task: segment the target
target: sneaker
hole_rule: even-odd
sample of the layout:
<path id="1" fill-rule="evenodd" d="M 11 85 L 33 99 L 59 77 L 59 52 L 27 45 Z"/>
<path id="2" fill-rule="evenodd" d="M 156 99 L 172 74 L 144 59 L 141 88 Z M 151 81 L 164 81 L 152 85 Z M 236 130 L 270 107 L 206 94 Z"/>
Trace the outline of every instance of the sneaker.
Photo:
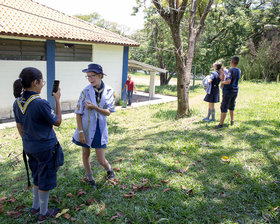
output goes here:
<path id="1" fill-rule="evenodd" d="M 46 215 L 39 214 L 38 217 L 38 223 L 42 223 L 47 220 L 48 217 L 55 217 L 60 211 L 60 209 L 56 208 L 52 209 L 49 209 L 46 214 Z"/>
<path id="2" fill-rule="evenodd" d="M 217 121 L 216 120 L 216 119 L 208 119 L 207 122 Z"/>
<path id="3" fill-rule="evenodd" d="M 29 210 L 31 214 L 32 215 L 33 215 L 37 214 L 40 210 L 40 208 L 36 209 L 34 208 L 30 208 L 30 210 Z"/>
<path id="4" fill-rule="evenodd" d="M 223 128 L 223 125 L 220 124 L 214 127 L 215 129 L 219 129 Z"/>
<path id="5" fill-rule="evenodd" d="M 112 169 L 108 171 L 107 172 L 107 178 L 111 180 L 114 179 L 115 179 L 115 175 L 113 170 Z"/>
<path id="6" fill-rule="evenodd" d="M 231 126 L 235 125 L 234 124 L 234 121 L 231 121 Z"/>
<path id="7" fill-rule="evenodd" d="M 91 185 L 94 190 L 97 190 L 97 188 L 96 184 L 94 180 L 90 180 L 92 181 L 88 181 L 89 185 Z"/>
<path id="8" fill-rule="evenodd" d="M 205 121 L 207 121 L 211 120 L 207 117 L 201 120 Z"/>

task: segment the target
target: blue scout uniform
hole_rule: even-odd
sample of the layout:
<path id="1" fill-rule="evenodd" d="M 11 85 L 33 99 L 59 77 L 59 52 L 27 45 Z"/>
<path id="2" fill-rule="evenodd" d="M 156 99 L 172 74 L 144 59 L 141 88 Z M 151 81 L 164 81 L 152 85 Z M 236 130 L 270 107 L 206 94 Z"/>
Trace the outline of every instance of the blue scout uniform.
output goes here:
<path id="1" fill-rule="evenodd" d="M 216 70 L 215 72 L 211 72 L 211 74 L 210 79 L 212 80 L 211 85 L 210 93 L 209 93 L 205 96 L 204 101 L 212 103 L 216 103 L 220 101 L 219 92 L 219 87 L 218 87 L 220 82 L 219 75 L 219 74 Z"/>
<path id="2" fill-rule="evenodd" d="M 229 110 L 233 110 L 235 109 L 236 99 L 238 94 L 238 90 L 239 90 L 238 84 L 241 74 L 241 70 L 238 68 L 231 68 L 228 72 L 228 74 L 227 79 L 231 79 L 231 83 L 228 85 L 224 85 L 223 90 L 223 99 L 221 105 L 221 111 L 222 113 L 226 113 L 229 108 Z"/>
<path id="3" fill-rule="evenodd" d="M 79 142 L 79 132 L 78 127 L 73 136 L 73 142 L 78 145 L 83 146 L 87 148 L 94 147 L 94 141 L 97 141 L 96 136 L 97 129 L 99 129 L 100 133 L 98 137 L 100 142 L 101 146 L 108 144 L 108 131 L 107 127 L 106 116 L 100 113 L 95 110 L 89 110 L 85 108 L 85 102 L 86 100 L 94 104 L 99 106 L 100 108 L 107 109 L 111 112 L 116 112 L 114 107 L 115 103 L 115 99 L 113 89 L 108 85 L 102 82 L 102 93 L 99 105 L 97 104 L 96 95 L 94 87 L 90 84 L 84 88 L 80 95 L 75 111 L 76 114 L 82 114 L 82 123 L 83 129 L 86 139 L 86 145 Z"/>
<path id="4" fill-rule="evenodd" d="M 16 99 L 13 105 L 13 109 L 15 117 L 16 123 L 20 123 L 23 131 L 22 136 L 23 149 L 27 154 L 29 158 L 29 166 L 32 172 L 33 182 L 41 190 L 48 191 L 56 187 L 56 171 L 54 161 L 54 151 L 57 140 L 56 135 L 53 129 L 53 125 L 57 122 L 58 118 L 54 111 L 46 100 L 41 99 L 39 95 L 35 92 L 29 91 L 25 91 L 22 96 Z"/>

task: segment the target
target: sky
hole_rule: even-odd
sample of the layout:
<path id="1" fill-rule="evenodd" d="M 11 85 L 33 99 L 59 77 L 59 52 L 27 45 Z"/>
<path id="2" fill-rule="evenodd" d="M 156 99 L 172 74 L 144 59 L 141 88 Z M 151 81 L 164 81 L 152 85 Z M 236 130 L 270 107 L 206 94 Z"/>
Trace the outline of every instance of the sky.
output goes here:
<path id="1" fill-rule="evenodd" d="M 50 7 L 57 10 L 69 15 L 81 14 L 85 14 L 87 15 L 96 12 L 105 20 L 118 23 L 120 25 L 124 25 L 130 28 L 130 32 L 128 34 L 138 29 L 143 28 L 144 18 L 142 11 L 135 16 L 130 16 L 133 11 L 133 6 L 136 6 L 135 0 L 32 0 L 37 2 Z"/>

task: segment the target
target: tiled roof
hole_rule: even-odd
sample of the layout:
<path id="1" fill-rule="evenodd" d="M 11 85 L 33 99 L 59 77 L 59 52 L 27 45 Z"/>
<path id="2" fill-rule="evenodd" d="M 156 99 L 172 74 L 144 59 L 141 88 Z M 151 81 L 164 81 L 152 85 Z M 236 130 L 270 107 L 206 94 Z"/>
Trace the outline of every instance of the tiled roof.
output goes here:
<path id="1" fill-rule="evenodd" d="M 73 41 L 89 42 L 120 45 L 127 46 L 139 46 L 139 43 L 122 36 L 114 33 L 107 30 L 91 24 L 75 17 L 67 15 L 51 8 L 43 5 L 31 0 L 0 0 L 0 35 L 4 35 L 23 36 L 27 37 L 53 39 Z"/>

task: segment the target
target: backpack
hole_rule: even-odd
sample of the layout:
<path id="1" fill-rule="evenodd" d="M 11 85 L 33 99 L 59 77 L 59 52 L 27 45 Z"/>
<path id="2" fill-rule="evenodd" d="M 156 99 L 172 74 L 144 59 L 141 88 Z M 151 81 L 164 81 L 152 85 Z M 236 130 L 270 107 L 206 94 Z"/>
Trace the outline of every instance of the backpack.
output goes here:
<path id="1" fill-rule="evenodd" d="M 203 79 L 202 84 L 204 89 L 207 94 L 210 94 L 211 90 L 211 83 L 209 83 L 210 75 L 208 75 Z"/>

